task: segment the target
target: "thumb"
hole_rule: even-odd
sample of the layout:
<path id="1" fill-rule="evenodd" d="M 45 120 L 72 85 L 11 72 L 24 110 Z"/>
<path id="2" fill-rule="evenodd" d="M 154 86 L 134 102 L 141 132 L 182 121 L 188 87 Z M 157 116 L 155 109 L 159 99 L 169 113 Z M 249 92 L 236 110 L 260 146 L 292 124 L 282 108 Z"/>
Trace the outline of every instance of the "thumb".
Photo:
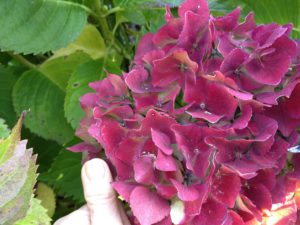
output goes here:
<path id="1" fill-rule="evenodd" d="M 92 159 L 84 164 L 81 175 L 84 189 L 84 194 L 90 214 L 91 221 L 91 225 L 107 224 L 108 225 L 122 225 L 122 220 L 114 190 L 111 186 L 112 177 L 109 169 L 107 165 L 103 160 L 99 159 Z"/>

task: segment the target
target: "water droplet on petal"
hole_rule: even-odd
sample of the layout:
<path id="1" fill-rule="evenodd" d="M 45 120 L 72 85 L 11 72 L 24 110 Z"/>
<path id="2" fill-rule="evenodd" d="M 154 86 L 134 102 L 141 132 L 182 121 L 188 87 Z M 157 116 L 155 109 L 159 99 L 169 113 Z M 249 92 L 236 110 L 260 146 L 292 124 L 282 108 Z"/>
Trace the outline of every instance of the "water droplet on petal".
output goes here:
<path id="1" fill-rule="evenodd" d="M 124 120 L 123 119 L 120 123 L 121 126 L 124 127 L 126 126 L 126 124 Z"/>
<path id="2" fill-rule="evenodd" d="M 161 102 L 157 102 L 156 106 L 158 107 L 162 107 L 162 103 Z"/>
<path id="3" fill-rule="evenodd" d="M 200 102 L 200 107 L 201 109 L 205 109 L 206 105 L 203 101 L 201 104 Z"/>

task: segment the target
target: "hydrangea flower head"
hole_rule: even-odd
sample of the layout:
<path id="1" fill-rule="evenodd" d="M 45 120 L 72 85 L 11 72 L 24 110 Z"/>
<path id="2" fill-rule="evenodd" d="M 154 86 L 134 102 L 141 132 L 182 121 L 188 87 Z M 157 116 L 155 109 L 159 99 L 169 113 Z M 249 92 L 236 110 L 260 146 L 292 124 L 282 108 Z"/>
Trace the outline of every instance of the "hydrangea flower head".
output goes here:
<path id="1" fill-rule="evenodd" d="M 96 91 L 81 97 L 81 104 L 86 114 L 76 134 L 85 141 L 70 149 L 74 151 L 87 151 L 90 158 L 97 156 L 102 148 L 106 159 L 112 167 L 115 179 L 112 185 L 118 193 L 131 208 L 127 212 L 134 224 L 149 225 L 153 224 L 160 225 L 179 224 L 194 225 L 295 224 L 299 205 L 300 170 L 298 154 L 290 155 L 287 150 L 296 144 L 299 137 L 297 130 L 300 124 L 300 45 L 290 38 L 291 26 L 274 24 L 257 25 L 251 12 L 241 24 L 239 8 L 225 16 L 216 18 L 211 16 L 206 0 L 186 0 L 178 9 L 178 17 L 174 17 L 168 7 L 166 11 L 166 23 L 155 33 L 147 33 L 139 42 L 130 71 L 121 76 L 109 74 L 105 79 L 89 84 Z"/>

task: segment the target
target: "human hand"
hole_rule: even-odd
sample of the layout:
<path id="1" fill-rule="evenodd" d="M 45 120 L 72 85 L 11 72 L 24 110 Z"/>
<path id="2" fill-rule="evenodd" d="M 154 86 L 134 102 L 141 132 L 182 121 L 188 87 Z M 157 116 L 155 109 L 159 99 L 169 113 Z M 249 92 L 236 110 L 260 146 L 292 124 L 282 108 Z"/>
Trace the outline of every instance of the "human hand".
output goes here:
<path id="1" fill-rule="evenodd" d="M 81 176 L 84 190 L 84 194 L 85 198 L 87 204 L 79 209 L 64 217 L 56 221 L 54 225 L 130 225 L 125 213 L 117 199 L 114 191 L 110 184 L 112 177 L 109 169 L 107 165 L 103 160 L 99 159 L 92 159 L 84 164 L 81 172 Z"/>

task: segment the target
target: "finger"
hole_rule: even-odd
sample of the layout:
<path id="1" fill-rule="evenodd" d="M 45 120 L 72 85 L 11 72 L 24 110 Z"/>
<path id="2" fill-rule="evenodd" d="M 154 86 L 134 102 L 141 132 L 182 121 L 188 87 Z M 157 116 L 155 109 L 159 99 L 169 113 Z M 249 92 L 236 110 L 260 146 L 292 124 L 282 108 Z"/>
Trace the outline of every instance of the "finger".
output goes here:
<path id="1" fill-rule="evenodd" d="M 122 220 L 115 193 L 111 185 L 112 177 L 109 169 L 107 165 L 103 160 L 99 159 L 93 159 L 87 162 L 86 162 L 82 169 L 82 173 L 81 173 L 84 190 L 84 194 L 90 214 L 91 220 L 91 225 L 99 225 L 103 224 L 108 225 L 122 225 Z"/>
<path id="2" fill-rule="evenodd" d="M 122 222 L 123 225 L 131 225 L 127 216 L 121 204 L 120 205 L 120 201 L 118 205 L 121 216 Z"/>
<path id="3" fill-rule="evenodd" d="M 55 222 L 54 225 L 72 225 L 76 224 L 85 225 L 90 225 L 90 217 L 88 209 L 86 205 L 79 209 L 60 219 Z"/>

